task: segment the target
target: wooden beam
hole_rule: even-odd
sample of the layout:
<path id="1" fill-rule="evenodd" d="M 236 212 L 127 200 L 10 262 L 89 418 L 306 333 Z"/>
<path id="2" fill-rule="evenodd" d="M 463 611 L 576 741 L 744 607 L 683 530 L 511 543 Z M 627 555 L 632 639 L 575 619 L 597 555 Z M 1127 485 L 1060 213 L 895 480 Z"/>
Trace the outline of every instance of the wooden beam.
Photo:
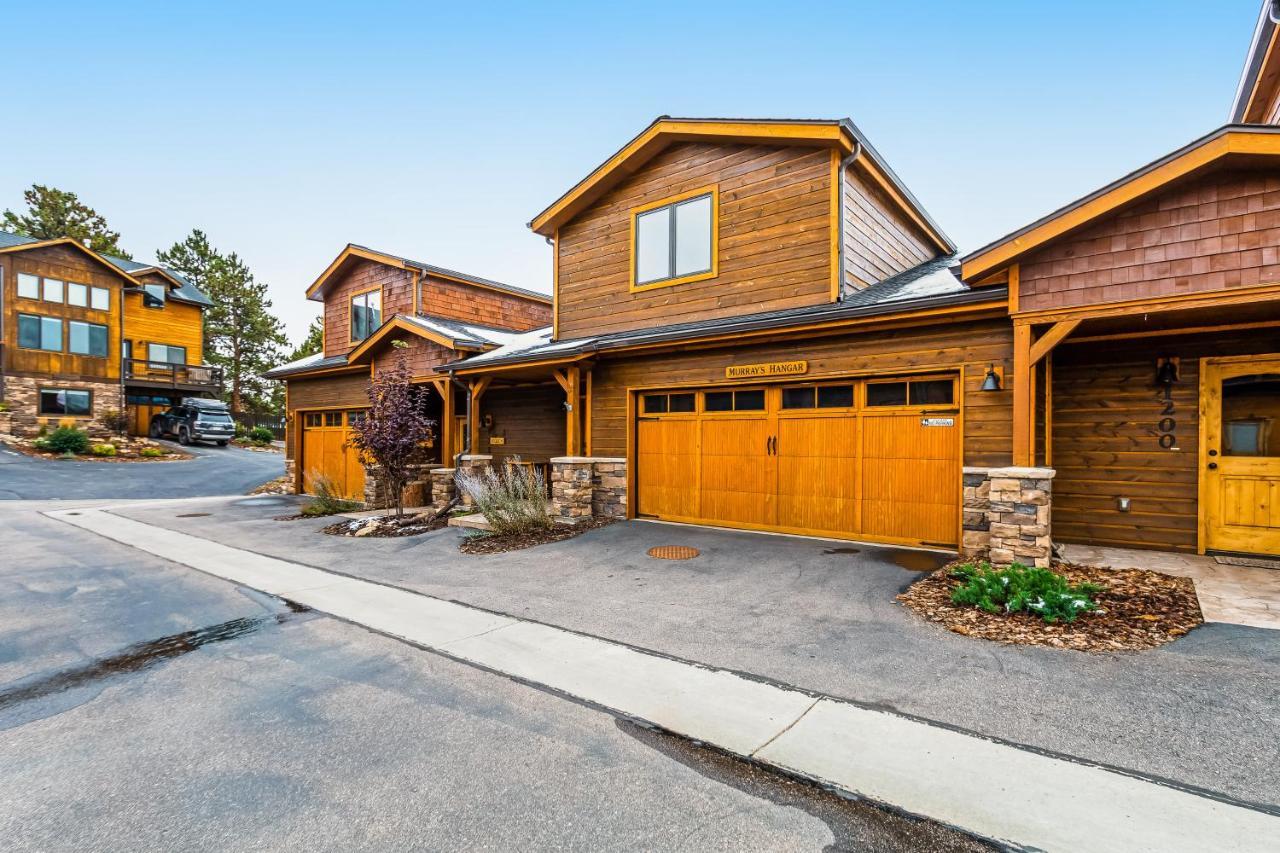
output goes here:
<path id="1" fill-rule="evenodd" d="M 570 369 L 576 369 L 574 368 L 566 368 L 566 370 L 552 370 L 552 376 L 565 392 L 566 394 L 570 392 L 570 387 L 567 372 Z"/>
<path id="2" fill-rule="evenodd" d="M 452 466 L 454 462 L 453 457 L 460 451 L 455 446 L 454 411 L 455 407 L 452 383 L 449 379 L 431 379 L 432 384 L 441 398 L 441 414 L 438 425 L 439 443 L 441 450 L 441 465 Z"/>
<path id="3" fill-rule="evenodd" d="M 468 412 L 469 416 L 468 423 L 468 445 L 470 454 L 480 454 L 480 403 L 483 395 L 492 381 L 492 377 L 485 376 L 477 379 L 470 383 L 469 390 L 471 401 Z"/>
<path id="4" fill-rule="evenodd" d="M 1036 364 L 1052 351 L 1052 349 L 1080 325 L 1081 320 L 1076 319 L 1072 320 L 1065 320 L 1058 322 L 1042 335 L 1031 347 L 1029 355 L 1032 365 Z"/>
<path id="5" fill-rule="evenodd" d="M 592 431 L 591 427 L 592 409 L 592 370 L 588 367 L 585 371 L 585 398 L 583 418 L 584 425 L 583 430 L 583 443 L 585 450 L 585 455 L 592 456 Z"/>
<path id="6" fill-rule="evenodd" d="M 566 370 L 566 402 L 568 403 L 566 413 L 566 456 L 582 456 L 581 437 L 581 400 L 581 371 L 577 365 L 571 365 Z"/>
<path id="7" fill-rule="evenodd" d="M 1034 397 L 1033 366 L 1030 361 L 1031 329 L 1030 325 L 1014 325 L 1013 389 L 1013 428 L 1012 459 L 1014 466 L 1031 466 L 1033 441 L 1032 429 L 1034 414 Z"/>
<path id="8" fill-rule="evenodd" d="M 1043 463 L 1045 467 L 1052 467 L 1052 414 L 1053 392 L 1052 382 L 1053 372 L 1053 356 L 1051 352 L 1045 359 L 1044 400 L 1044 446 Z"/>

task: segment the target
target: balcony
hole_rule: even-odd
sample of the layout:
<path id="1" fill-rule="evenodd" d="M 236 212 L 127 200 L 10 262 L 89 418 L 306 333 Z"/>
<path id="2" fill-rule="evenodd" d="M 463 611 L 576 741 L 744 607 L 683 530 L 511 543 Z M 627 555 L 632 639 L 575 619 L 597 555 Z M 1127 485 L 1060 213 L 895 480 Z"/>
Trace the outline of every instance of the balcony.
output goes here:
<path id="1" fill-rule="evenodd" d="M 221 368 L 204 365 L 194 365 L 159 362 L 146 359 L 126 358 L 123 362 L 123 377 L 128 384 L 136 387 L 220 393 L 223 382 L 223 372 Z"/>

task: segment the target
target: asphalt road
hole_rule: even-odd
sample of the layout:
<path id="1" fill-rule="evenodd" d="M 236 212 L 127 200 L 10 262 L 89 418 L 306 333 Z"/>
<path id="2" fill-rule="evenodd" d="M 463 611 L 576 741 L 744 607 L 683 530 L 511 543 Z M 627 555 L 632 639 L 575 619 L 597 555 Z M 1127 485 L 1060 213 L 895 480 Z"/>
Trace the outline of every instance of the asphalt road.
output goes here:
<path id="1" fill-rule="evenodd" d="M 192 497 L 241 494 L 284 473 L 283 454 L 247 451 L 237 448 L 194 445 L 187 448 L 197 458 L 179 462 L 146 462 L 124 463 L 54 460 L 25 456 L 0 444 L 0 500 L 139 499 Z"/>
<path id="2" fill-rule="evenodd" d="M 974 850 L 981 845 L 949 830 L 842 799 L 668 736 L 634 727 L 601 712 L 314 613 L 296 612 L 279 602 L 22 510 L 0 508 L 6 559 L 0 561 L 0 834 L 7 849 L 184 850 L 338 849 L 827 850 Z"/>

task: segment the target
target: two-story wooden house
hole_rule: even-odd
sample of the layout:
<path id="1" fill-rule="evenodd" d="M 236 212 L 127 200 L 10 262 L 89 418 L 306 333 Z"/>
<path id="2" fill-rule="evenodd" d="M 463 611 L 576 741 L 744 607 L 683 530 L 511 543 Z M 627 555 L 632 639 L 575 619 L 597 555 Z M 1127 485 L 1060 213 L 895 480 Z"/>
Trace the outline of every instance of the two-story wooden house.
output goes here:
<path id="1" fill-rule="evenodd" d="M 365 498 L 365 468 L 350 441 L 350 426 L 367 407 L 370 378 L 398 357 L 406 358 L 416 380 L 429 387 L 428 413 L 439 425 L 437 438 L 422 461 L 448 464 L 461 450 L 466 408 L 465 389 L 434 369 L 470 354 L 486 352 L 550 321 L 550 297 L 539 293 L 355 245 L 347 245 L 307 290 L 307 298 L 323 304 L 323 352 L 268 371 L 266 377 L 286 381 L 288 421 L 286 448 L 287 464 L 298 491 L 312 491 L 316 475 L 328 478 L 341 493 L 356 499 Z M 512 444 L 515 449 L 544 458 L 560 450 L 558 401 L 551 399 L 538 410 L 536 394 L 519 402 L 530 407 L 518 413 L 522 420 L 552 435 L 548 448 Z M 499 429 L 491 412 L 483 433 Z"/>
<path id="2" fill-rule="evenodd" d="M 132 431 L 145 435 L 152 412 L 185 396 L 215 395 L 220 387 L 220 372 L 203 364 L 203 312 L 210 303 L 204 294 L 176 273 L 162 267 L 101 255 L 72 239 L 38 240 L 0 231 L 0 397 L 7 403 L 15 432 L 30 433 L 61 424 L 74 424 L 100 434 L 107 431 L 103 416 L 113 412 L 125 416 Z"/>

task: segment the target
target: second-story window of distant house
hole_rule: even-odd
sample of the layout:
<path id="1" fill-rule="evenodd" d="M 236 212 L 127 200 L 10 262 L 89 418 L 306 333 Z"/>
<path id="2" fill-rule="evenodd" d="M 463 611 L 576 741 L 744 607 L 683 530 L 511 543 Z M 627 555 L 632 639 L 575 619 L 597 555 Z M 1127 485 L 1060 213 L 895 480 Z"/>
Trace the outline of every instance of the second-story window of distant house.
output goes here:
<path id="1" fill-rule="evenodd" d="M 63 350 L 62 339 L 63 324 L 61 319 L 24 314 L 18 314 L 18 345 L 22 348 L 59 352 Z"/>
<path id="2" fill-rule="evenodd" d="M 66 282 L 66 288 L 67 304 L 72 306 L 81 307 L 88 307 L 89 293 L 87 285 L 71 282 Z"/>
<path id="3" fill-rule="evenodd" d="M 167 369 L 171 365 L 182 365 L 186 363 L 186 348 L 163 344 L 149 343 L 148 348 L 148 360 L 152 369 Z"/>
<path id="4" fill-rule="evenodd" d="M 146 284 L 143 288 L 142 300 L 145 307 L 156 308 L 163 308 L 165 304 L 166 292 L 166 287 L 162 284 Z"/>
<path id="5" fill-rule="evenodd" d="M 42 297 L 44 301 L 62 303 L 63 301 L 63 283 L 61 280 L 46 278 L 43 281 L 43 286 Z"/>
<path id="6" fill-rule="evenodd" d="M 94 357 L 106 357 L 108 348 L 108 327 L 104 325 L 77 321 L 68 321 L 68 351 L 74 354 L 88 355 Z"/>
<path id="7" fill-rule="evenodd" d="M 708 278 L 715 276 L 716 250 L 717 191 L 710 188 L 633 210 L 633 241 L 632 278 L 634 287 L 640 287 L 680 283 Z"/>
<path id="8" fill-rule="evenodd" d="M 40 282 L 38 276 L 22 273 L 17 274 L 17 293 L 19 297 L 29 299 L 40 299 Z"/>
<path id="9" fill-rule="evenodd" d="M 106 311 L 110 310 L 110 291 L 106 288 L 94 286 L 90 288 L 90 306 L 93 310 Z"/>
<path id="10" fill-rule="evenodd" d="M 355 295 L 351 299 L 351 341 L 363 340 L 371 335 L 381 324 L 381 290 L 375 290 Z"/>

